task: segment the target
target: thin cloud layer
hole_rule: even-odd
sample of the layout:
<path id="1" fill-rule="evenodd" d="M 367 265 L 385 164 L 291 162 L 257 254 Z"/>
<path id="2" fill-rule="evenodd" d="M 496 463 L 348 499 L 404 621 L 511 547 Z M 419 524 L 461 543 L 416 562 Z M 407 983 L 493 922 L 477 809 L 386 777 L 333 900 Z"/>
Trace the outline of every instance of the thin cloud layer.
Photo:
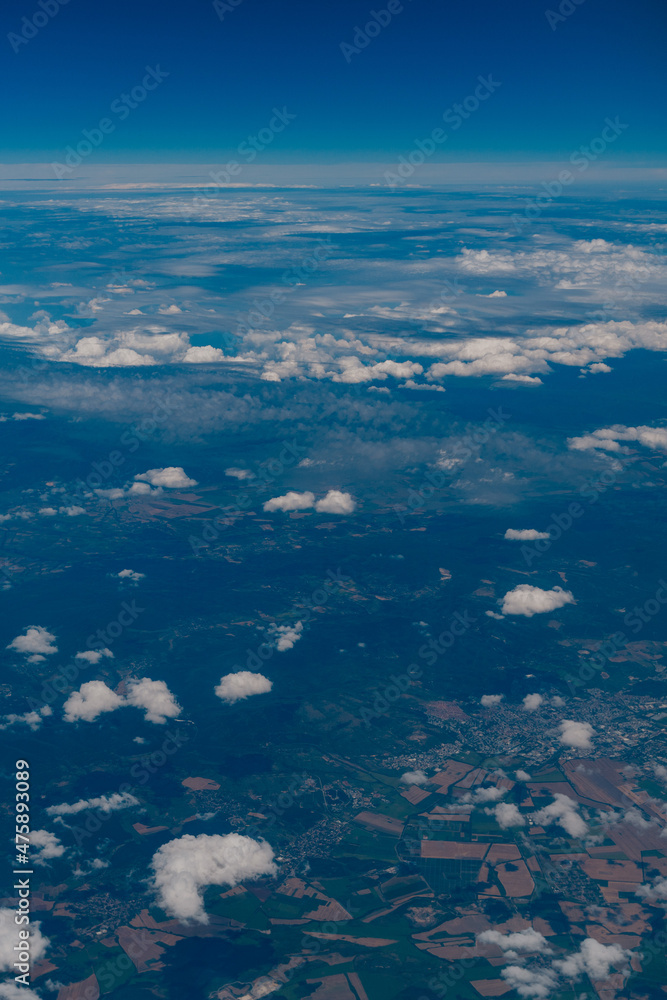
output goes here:
<path id="1" fill-rule="evenodd" d="M 88 799 L 81 799 L 72 804 L 64 803 L 47 807 L 46 813 L 51 816 L 75 815 L 88 810 L 95 810 L 107 814 L 140 805 L 139 800 L 129 793 L 115 793 L 109 796 L 100 796 Z"/>

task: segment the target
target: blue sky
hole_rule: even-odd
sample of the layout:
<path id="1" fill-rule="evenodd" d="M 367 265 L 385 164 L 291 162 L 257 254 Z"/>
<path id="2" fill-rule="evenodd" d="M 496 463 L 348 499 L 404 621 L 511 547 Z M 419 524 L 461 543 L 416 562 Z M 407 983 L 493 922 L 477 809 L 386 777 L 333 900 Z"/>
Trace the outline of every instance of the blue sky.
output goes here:
<path id="1" fill-rule="evenodd" d="M 426 0 L 391 0 L 400 9 L 359 52 L 341 51 L 341 43 L 354 44 L 356 27 L 374 21 L 371 11 L 386 11 L 387 2 L 363 0 L 220 0 L 222 20 L 210 0 L 168 2 L 117 0 L 111 4 L 71 0 L 48 17 L 36 0 L 10 0 L 2 9 L 4 115 L 1 156 L 6 162 L 52 160 L 106 116 L 113 101 L 140 85 L 149 65 L 170 74 L 113 129 L 95 161 L 133 160 L 214 161 L 269 123 L 275 106 L 297 116 L 264 153 L 264 161 L 362 160 L 397 155 L 441 124 L 444 111 L 474 92 L 479 77 L 491 77 L 502 84 L 436 154 L 443 159 L 559 158 L 599 134 L 607 116 L 618 116 L 629 126 L 609 157 L 655 163 L 665 151 L 665 128 L 658 111 L 665 99 L 664 45 L 667 10 L 658 0 L 562 0 L 557 21 L 545 12 L 560 6 L 547 0 L 473 0 L 448 4 Z M 42 0 L 50 12 L 59 0 Z"/>

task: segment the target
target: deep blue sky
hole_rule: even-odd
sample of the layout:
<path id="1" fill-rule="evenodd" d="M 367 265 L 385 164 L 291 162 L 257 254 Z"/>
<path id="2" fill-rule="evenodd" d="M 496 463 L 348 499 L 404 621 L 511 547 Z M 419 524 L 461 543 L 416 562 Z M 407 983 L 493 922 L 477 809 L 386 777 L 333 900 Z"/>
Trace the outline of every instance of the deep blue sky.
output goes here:
<path id="1" fill-rule="evenodd" d="M 630 125 L 609 156 L 655 162 L 664 154 L 667 138 L 664 119 L 667 7 L 662 0 L 582 0 L 568 17 L 551 29 L 544 10 L 559 8 L 548 0 L 462 0 L 404 0 L 404 10 L 348 64 L 339 43 L 353 41 L 355 25 L 368 23 L 371 11 L 387 8 L 386 0 L 243 0 L 220 21 L 210 0 L 71 0 L 15 54 L 6 35 L 21 32 L 22 20 L 40 10 L 37 0 L 7 0 L 0 13 L 3 99 L 0 159 L 7 161 L 52 160 L 109 112 L 110 103 L 141 81 L 147 65 L 158 65 L 170 75 L 154 92 L 107 136 L 95 160 L 218 160 L 250 134 L 268 124 L 275 104 L 298 116 L 262 156 L 263 160 L 363 160 L 398 155 L 442 123 L 442 111 L 473 92 L 478 75 L 492 74 L 503 85 L 443 146 L 442 157 L 457 159 L 559 158 L 599 134 L 606 116 L 618 116 Z"/>

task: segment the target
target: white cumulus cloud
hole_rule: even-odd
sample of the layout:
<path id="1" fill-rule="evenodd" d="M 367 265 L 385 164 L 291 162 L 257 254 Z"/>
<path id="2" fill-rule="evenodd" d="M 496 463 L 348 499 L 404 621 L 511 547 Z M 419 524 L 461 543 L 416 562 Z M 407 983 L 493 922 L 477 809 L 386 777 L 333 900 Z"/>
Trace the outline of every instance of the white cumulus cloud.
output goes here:
<path id="1" fill-rule="evenodd" d="M 571 837 L 582 838 L 588 831 L 588 827 L 578 810 L 576 803 L 567 796 L 560 793 L 555 793 L 553 802 L 531 815 L 535 823 L 545 827 L 554 824 L 560 825 Z"/>
<path id="2" fill-rule="evenodd" d="M 315 498 L 313 493 L 308 491 L 303 493 L 289 491 L 287 494 L 270 499 L 263 504 L 263 510 L 267 512 L 280 511 L 293 511 L 309 509 L 313 507 L 315 502 Z"/>
<path id="3" fill-rule="evenodd" d="M 562 975 L 570 979 L 578 978 L 584 975 L 595 981 L 606 979 L 614 969 L 625 970 L 628 966 L 628 962 L 631 952 L 623 948 L 618 944 L 604 945 L 592 938 L 586 938 L 581 944 L 578 952 L 563 959 L 554 960 L 552 964 Z"/>
<path id="4" fill-rule="evenodd" d="M 488 811 L 493 813 L 498 824 L 503 829 L 511 829 L 509 828 L 524 826 L 526 822 L 525 818 L 521 814 L 517 806 L 513 803 L 501 802 L 496 805 L 493 809 Z"/>
<path id="5" fill-rule="evenodd" d="M 285 626 L 272 626 L 271 633 L 275 643 L 276 649 L 281 652 L 291 649 L 302 636 L 303 628 L 303 623 L 299 621 L 293 626 L 283 625 Z"/>
<path id="6" fill-rule="evenodd" d="M 480 703 L 482 706 L 487 708 L 494 707 L 500 704 L 504 697 L 504 695 L 500 694 L 493 694 L 491 695 L 482 695 L 480 699 Z"/>
<path id="7" fill-rule="evenodd" d="M 41 626 L 30 626 L 26 628 L 25 633 L 14 638 L 6 648 L 27 655 L 38 656 L 41 660 L 47 655 L 52 655 L 59 652 L 55 643 L 56 637 L 45 628 Z"/>
<path id="8" fill-rule="evenodd" d="M 159 903 L 168 914 L 182 920 L 192 920 L 207 924 L 208 918 L 203 906 L 203 890 L 207 885 L 234 886 L 246 879 L 251 879 L 276 872 L 273 850 L 267 842 L 236 834 L 218 835 L 187 835 L 163 845 L 154 855 L 151 863 L 154 873 L 153 884 Z"/>
<path id="9" fill-rule="evenodd" d="M 90 650 L 78 652 L 74 655 L 76 660 L 87 662 L 93 665 L 98 663 L 104 657 L 113 658 L 113 653 L 106 647 L 100 650 Z"/>
<path id="10" fill-rule="evenodd" d="M 356 508 L 356 503 L 350 494 L 335 490 L 330 490 L 324 498 L 315 503 L 315 510 L 320 513 L 327 513 L 343 515 L 353 513 Z"/>
<path id="11" fill-rule="evenodd" d="M 196 486 L 197 482 L 186 475 L 182 467 L 167 467 L 149 470 L 145 473 L 139 474 L 133 478 L 137 481 L 143 481 L 148 483 L 153 486 L 159 486 L 174 489 L 179 489 Z"/>
<path id="12" fill-rule="evenodd" d="M 66 848 L 54 834 L 45 830 L 32 830 L 29 835 L 31 851 L 31 860 L 36 864 L 40 865 L 44 864 L 49 860 L 60 857 L 65 853 Z"/>
<path id="13" fill-rule="evenodd" d="M 16 954 L 13 949 L 18 943 L 18 928 L 14 921 L 15 909 L 0 908 L 0 971 L 14 971 L 13 964 L 16 960 Z M 32 963 L 39 961 L 43 956 L 50 942 L 48 938 L 43 935 L 40 929 L 40 922 L 30 921 L 30 954 Z M 7 997 L 17 997 L 24 998 L 31 993 L 24 987 L 15 987 L 16 993 L 7 992 Z M 3 984 L 3 987 L 7 987 L 11 984 Z"/>
<path id="14" fill-rule="evenodd" d="M 510 529 L 512 528 L 506 530 L 504 537 L 505 539 L 510 540 L 529 541 L 549 538 L 549 532 L 541 532 L 535 529 Z"/>
<path id="15" fill-rule="evenodd" d="M 564 745 L 584 749 L 590 749 L 592 745 L 591 739 L 594 732 L 593 727 L 588 723 L 571 720 L 562 720 L 560 723 L 560 742 Z"/>
<path id="16" fill-rule="evenodd" d="M 428 782 L 428 777 L 423 770 L 417 770 L 413 771 L 408 771 L 402 774 L 400 778 L 401 783 L 409 785 L 422 785 Z"/>
<path id="17" fill-rule="evenodd" d="M 103 713 L 114 711 L 124 704 L 123 699 L 108 687 L 103 681 L 95 680 L 82 684 L 80 689 L 69 696 L 64 705 L 64 719 L 68 722 L 74 722 L 80 720 L 90 722 L 94 721 Z"/>
<path id="18" fill-rule="evenodd" d="M 115 574 L 118 579 L 125 580 L 136 583 L 145 578 L 146 574 L 127 568 Z"/>
<path id="19" fill-rule="evenodd" d="M 138 681 L 133 681 L 128 685 L 127 704 L 145 710 L 145 720 L 157 724 L 165 724 L 168 718 L 176 718 L 180 713 L 181 709 L 164 681 L 145 678 Z"/>
<path id="20" fill-rule="evenodd" d="M 501 971 L 501 976 L 516 992 L 518 996 L 527 1000 L 548 1000 L 553 997 L 557 982 L 555 974 L 549 969 L 529 969 L 522 966 L 508 966 Z"/>
<path id="21" fill-rule="evenodd" d="M 572 593 L 564 590 L 559 586 L 546 590 L 527 584 L 521 584 L 504 595 L 501 611 L 505 614 L 523 615 L 529 617 L 538 614 L 549 612 L 568 604 L 575 603 Z"/>
<path id="22" fill-rule="evenodd" d="M 522 702 L 524 710 L 529 711 L 535 711 L 542 705 L 544 700 L 543 696 L 538 693 L 533 693 L 525 696 Z"/>
<path id="23" fill-rule="evenodd" d="M 222 677 L 219 684 L 215 688 L 215 694 L 224 701 L 231 704 L 251 696 L 269 692 L 272 688 L 272 682 L 261 674 L 248 671 L 239 671 Z"/>
<path id="24" fill-rule="evenodd" d="M 509 959 L 516 959 L 522 953 L 539 952 L 543 954 L 552 952 L 546 939 L 539 931 L 529 927 L 517 932 L 505 934 L 495 930 L 487 930 L 478 934 L 476 939 L 480 943 L 493 944 L 499 947 Z"/>

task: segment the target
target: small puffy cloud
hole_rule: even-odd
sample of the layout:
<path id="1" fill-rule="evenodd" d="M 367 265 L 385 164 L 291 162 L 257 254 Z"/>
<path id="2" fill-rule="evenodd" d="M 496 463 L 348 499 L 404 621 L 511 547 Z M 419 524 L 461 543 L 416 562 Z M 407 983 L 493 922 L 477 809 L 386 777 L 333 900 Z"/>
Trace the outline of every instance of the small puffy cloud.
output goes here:
<path id="1" fill-rule="evenodd" d="M 482 695 L 480 699 L 480 703 L 483 707 L 488 708 L 494 707 L 500 704 L 504 697 L 504 695 L 500 694 L 492 694 L 490 695 Z"/>
<path id="2" fill-rule="evenodd" d="M 219 684 L 215 688 L 215 694 L 222 700 L 230 704 L 247 698 L 251 696 L 269 692 L 272 688 L 272 682 L 261 674 L 248 671 L 239 671 L 222 677 Z"/>
<path id="3" fill-rule="evenodd" d="M 197 481 L 188 477 L 182 467 L 166 467 L 159 469 L 153 469 L 134 477 L 135 481 L 146 482 L 153 486 L 157 486 L 175 489 L 181 489 L 189 487 L 193 487 L 197 485 Z"/>
<path id="4" fill-rule="evenodd" d="M 196 364 L 209 363 L 217 363 L 225 361 L 224 351 L 209 345 L 204 346 L 194 346 L 189 348 L 186 352 L 183 358 L 183 362 Z"/>
<path id="5" fill-rule="evenodd" d="M 154 491 L 149 483 L 141 482 L 134 482 L 127 490 L 127 495 L 133 496 L 153 494 L 153 495 L 162 493 L 162 487 L 157 487 Z"/>
<path id="6" fill-rule="evenodd" d="M 14 921 L 15 909 L 0 908 L 0 971 L 5 972 L 10 971 L 15 972 L 13 964 L 17 959 L 14 946 L 18 944 L 18 928 Z M 50 942 L 41 932 L 40 923 L 30 920 L 30 947 L 31 963 L 34 964 L 42 958 Z M 3 983 L 1 988 L 6 990 L 6 997 L 19 1000 L 36 995 L 24 987 L 18 987 L 13 983 Z M 15 993 L 10 990 L 15 989 Z"/>
<path id="7" fill-rule="evenodd" d="M 594 732 L 593 727 L 588 723 L 569 720 L 562 720 L 560 723 L 560 742 L 564 745 L 584 749 L 590 749 L 592 745 L 591 738 Z"/>
<path id="8" fill-rule="evenodd" d="M 477 293 L 477 297 L 485 297 L 492 298 L 503 297 L 507 297 L 507 292 L 502 290 L 496 290 L 490 293 Z"/>
<path id="9" fill-rule="evenodd" d="M 85 514 L 85 508 L 75 505 L 60 507 L 59 509 L 59 513 L 71 517 L 80 516 Z"/>
<path id="10" fill-rule="evenodd" d="M 284 495 L 267 500 L 263 505 L 263 510 L 267 512 L 280 511 L 292 511 L 309 509 L 313 507 L 315 502 L 315 498 L 313 493 L 309 491 L 302 493 L 291 491 Z"/>
<path id="11" fill-rule="evenodd" d="M 557 586 L 550 590 L 546 590 L 527 584 L 520 584 L 504 596 L 501 609 L 504 614 L 523 615 L 529 617 L 538 614 L 549 612 L 568 604 L 575 603 L 572 593 Z"/>
<path id="12" fill-rule="evenodd" d="M 225 469 L 225 475 L 242 481 L 255 478 L 255 474 L 251 470 L 235 467 L 232 467 Z"/>
<path id="13" fill-rule="evenodd" d="M 49 517 L 56 516 L 58 512 L 55 508 L 51 507 L 43 507 L 45 508 L 40 508 L 38 512 L 40 516 L 44 516 Z"/>
<path id="14" fill-rule="evenodd" d="M 531 776 L 524 770 L 520 769 L 515 772 L 515 776 L 518 781 L 526 782 L 531 780 Z"/>
<path id="15" fill-rule="evenodd" d="M 496 802 L 506 794 L 507 789 L 502 788 L 492 785 L 478 788 L 473 792 L 469 792 L 462 796 L 461 801 L 465 803 L 479 804 L 489 802 Z"/>
<path id="16" fill-rule="evenodd" d="M 604 363 L 598 362 L 590 365 L 587 370 L 590 373 L 596 374 L 599 373 L 608 373 L 613 370 L 610 366 Z"/>
<path id="17" fill-rule="evenodd" d="M 666 783 L 667 783 L 667 769 L 664 765 L 658 764 L 654 764 L 654 773 L 657 778 Z"/>
<path id="18" fill-rule="evenodd" d="M 298 622 L 293 626 L 278 626 L 274 625 L 272 628 L 272 634 L 277 651 L 282 652 L 291 649 L 302 636 L 303 626 L 303 622 Z"/>
<path id="19" fill-rule="evenodd" d="M 541 532 L 535 529 L 510 529 L 512 528 L 506 530 L 504 538 L 508 540 L 529 541 L 549 538 L 549 532 Z"/>
<path id="20" fill-rule="evenodd" d="M 400 780 L 401 783 L 409 785 L 422 785 L 428 782 L 428 777 L 423 770 L 418 770 L 414 771 L 408 771 L 401 775 Z"/>
<path id="21" fill-rule="evenodd" d="M 551 970 L 542 968 L 532 969 L 516 965 L 508 966 L 501 971 L 500 975 L 516 993 L 520 997 L 526 1000 L 549 1000 L 554 994 L 557 984 L 557 978 Z"/>
<path id="22" fill-rule="evenodd" d="M 176 718 L 180 713 L 181 709 L 164 681 L 145 678 L 131 682 L 128 688 L 126 704 L 145 710 L 145 720 L 157 724 L 164 724 L 168 718 Z"/>
<path id="23" fill-rule="evenodd" d="M 45 830 L 32 830 L 29 835 L 31 854 L 31 859 L 35 864 L 42 865 L 48 861 L 62 856 L 65 852 L 66 848 L 54 834 Z"/>
<path id="24" fill-rule="evenodd" d="M 120 488 L 110 488 L 108 489 L 95 489 L 94 493 L 101 498 L 109 500 L 122 499 L 125 495 L 124 490 Z"/>
<path id="25" fill-rule="evenodd" d="M 146 574 L 130 569 L 124 569 L 115 574 L 118 579 L 125 580 L 136 583 L 145 578 Z"/>
<path id="26" fill-rule="evenodd" d="M 543 696 L 538 693 L 533 693 L 525 696 L 522 702 L 523 707 L 525 711 L 535 711 L 542 705 L 544 700 Z"/>
<path id="27" fill-rule="evenodd" d="M 139 800 L 129 793 L 115 793 L 110 796 L 101 796 L 89 799 L 82 799 L 73 804 L 64 803 L 48 807 L 46 811 L 48 815 L 56 816 L 73 815 L 89 810 L 96 810 L 102 813 L 107 814 L 140 805 Z"/>
<path id="28" fill-rule="evenodd" d="M 163 305 L 158 308 L 158 312 L 163 315 L 178 314 L 182 312 L 181 308 L 175 304 L 171 304 L 169 305 Z"/>
<path id="29" fill-rule="evenodd" d="M 38 711 L 33 710 L 22 714 L 9 714 L 4 716 L 0 724 L 0 730 L 4 730 L 16 724 L 26 724 L 32 732 L 37 731 L 40 727 L 44 717 L 52 715 L 52 710 L 49 705 L 45 705 Z"/>
<path id="30" fill-rule="evenodd" d="M 23 635 L 16 636 L 6 648 L 26 655 L 38 657 L 42 659 L 46 656 L 59 652 L 55 643 L 56 637 L 45 628 L 41 626 L 28 626 Z"/>
<path id="31" fill-rule="evenodd" d="M 75 653 L 75 659 L 79 661 L 83 661 L 93 665 L 97 664 L 102 658 L 113 658 L 113 653 L 106 647 L 100 650 L 89 650 Z"/>
<path id="32" fill-rule="evenodd" d="M 530 927 L 517 932 L 505 934 L 495 930 L 486 930 L 476 935 L 477 943 L 492 944 L 500 948 L 508 959 L 516 959 L 522 953 L 539 952 L 543 954 L 552 952 L 545 937 L 538 931 Z"/>
<path id="33" fill-rule="evenodd" d="M 507 373 L 502 376 L 501 380 L 523 384 L 538 385 L 542 385 L 543 383 L 542 379 L 536 376 L 530 376 L 525 374 Z"/>
<path id="34" fill-rule="evenodd" d="M 588 826 L 579 813 L 576 803 L 567 796 L 556 792 L 553 802 L 533 814 L 532 818 L 535 823 L 545 827 L 554 824 L 560 825 L 571 837 L 582 838 L 588 831 Z"/>
<path id="35" fill-rule="evenodd" d="M 80 720 L 91 722 L 96 720 L 101 714 L 114 711 L 124 704 L 123 699 L 108 687 L 103 681 L 95 680 L 83 683 L 79 691 L 72 692 L 64 704 L 64 719 L 68 722 L 74 722 Z"/>
<path id="36" fill-rule="evenodd" d="M 502 829 L 511 829 L 509 828 L 524 826 L 526 822 L 525 818 L 521 814 L 517 806 L 513 803 L 501 802 L 496 805 L 493 809 L 488 811 L 493 813 L 498 824 Z"/>
<path id="37" fill-rule="evenodd" d="M 581 944 L 578 952 L 563 959 L 554 960 L 552 964 L 555 969 L 569 979 L 575 979 L 585 975 L 594 981 L 602 980 L 608 978 L 613 969 L 626 970 L 628 966 L 628 960 L 631 956 L 631 952 L 617 944 L 605 945 L 592 938 L 586 938 Z"/>
<path id="38" fill-rule="evenodd" d="M 660 876 L 650 885 L 642 884 L 637 887 L 636 894 L 648 902 L 658 902 L 667 901 L 667 877 Z"/>
<path id="39" fill-rule="evenodd" d="M 326 513 L 343 515 L 353 513 L 356 508 L 356 503 L 350 494 L 335 490 L 330 490 L 324 498 L 315 503 L 315 510 L 320 513 Z"/>
<path id="40" fill-rule="evenodd" d="M 232 833 L 225 835 L 187 835 L 163 845 L 152 858 L 151 865 L 154 872 L 153 885 L 158 897 L 159 905 L 170 915 L 182 920 L 192 920 L 207 924 L 208 918 L 203 907 L 203 890 L 207 885 L 234 886 L 241 881 L 275 873 L 274 851 L 267 842 Z"/>

